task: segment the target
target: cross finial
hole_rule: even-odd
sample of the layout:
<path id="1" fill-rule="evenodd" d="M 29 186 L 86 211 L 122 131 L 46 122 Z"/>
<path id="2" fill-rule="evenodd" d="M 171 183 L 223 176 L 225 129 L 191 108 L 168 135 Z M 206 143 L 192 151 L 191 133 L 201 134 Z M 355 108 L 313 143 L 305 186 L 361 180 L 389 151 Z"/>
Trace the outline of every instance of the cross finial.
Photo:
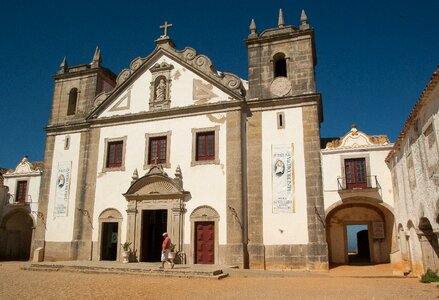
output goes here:
<path id="1" fill-rule="evenodd" d="M 158 158 L 157 155 L 154 159 L 154 164 L 157 165 Z"/>
<path id="2" fill-rule="evenodd" d="M 168 27 L 172 27 L 173 25 L 174 24 L 169 24 L 166 20 L 163 26 L 162 24 L 159 28 L 164 30 L 164 35 L 163 33 L 162 37 L 166 37 L 168 36 L 167 31 L 168 33 Z"/>

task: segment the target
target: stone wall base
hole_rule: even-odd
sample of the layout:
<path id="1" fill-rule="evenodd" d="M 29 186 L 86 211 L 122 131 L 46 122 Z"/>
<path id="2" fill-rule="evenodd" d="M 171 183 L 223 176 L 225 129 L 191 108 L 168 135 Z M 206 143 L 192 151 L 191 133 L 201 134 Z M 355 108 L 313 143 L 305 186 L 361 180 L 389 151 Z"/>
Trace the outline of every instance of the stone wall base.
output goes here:
<path id="1" fill-rule="evenodd" d="M 44 249 L 44 261 L 57 261 L 80 260 L 92 260 L 92 241 L 72 241 L 70 242 L 45 242 Z"/>
<path id="2" fill-rule="evenodd" d="M 224 259 L 225 264 L 230 265 L 236 265 L 240 267 L 238 268 L 243 268 L 244 266 L 244 256 L 243 245 L 241 244 L 229 244 L 225 245 L 225 261 Z"/>
<path id="3" fill-rule="evenodd" d="M 260 269 L 264 270 L 266 268 L 266 264 L 265 259 L 266 258 L 265 253 L 266 250 L 265 245 L 261 244 L 248 244 L 247 247 L 249 259 L 249 268 L 252 269 Z"/>
<path id="4" fill-rule="evenodd" d="M 299 244 L 297 245 L 266 245 L 265 248 L 266 249 L 265 266 L 267 270 L 317 270 L 329 270 L 327 244 Z"/>

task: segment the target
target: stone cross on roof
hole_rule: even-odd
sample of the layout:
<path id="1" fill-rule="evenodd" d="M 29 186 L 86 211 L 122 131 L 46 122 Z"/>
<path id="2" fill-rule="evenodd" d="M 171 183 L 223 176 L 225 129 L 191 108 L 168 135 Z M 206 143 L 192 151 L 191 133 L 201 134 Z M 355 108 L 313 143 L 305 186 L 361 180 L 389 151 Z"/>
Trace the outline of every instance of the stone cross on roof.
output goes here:
<path id="1" fill-rule="evenodd" d="M 163 26 L 162 24 L 159 28 L 164 30 L 164 35 L 163 33 L 162 37 L 167 37 L 168 27 L 172 27 L 174 25 L 172 24 L 168 24 L 168 23 L 166 20 Z"/>

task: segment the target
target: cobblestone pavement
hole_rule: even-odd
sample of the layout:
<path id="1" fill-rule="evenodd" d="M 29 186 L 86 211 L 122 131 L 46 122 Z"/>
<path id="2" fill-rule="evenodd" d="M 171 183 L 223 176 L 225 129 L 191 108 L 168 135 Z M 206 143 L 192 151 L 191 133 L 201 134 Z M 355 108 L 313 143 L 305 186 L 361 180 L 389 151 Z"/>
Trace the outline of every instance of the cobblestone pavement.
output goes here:
<path id="1" fill-rule="evenodd" d="M 187 278 L 181 278 L 153 277 L 141 275 L 115 274 L 93 274 L 47 271 L 31 271 L 19 270 L 19 262 L 0 262 L 0 299 L 175 299 L 348 299 L 439 299 L 439 289 L 437 283 L 423 284 L 416 278 L 397 278 L 389 276 L 383 276 L 363 277 L 352 271 L 340 269 L 321 276 L 315 276 L 315 273 L 297 273 L 293 276 L 272 276 L 267 272 L 232 272 L 230 276 L 222 280 Z"/>

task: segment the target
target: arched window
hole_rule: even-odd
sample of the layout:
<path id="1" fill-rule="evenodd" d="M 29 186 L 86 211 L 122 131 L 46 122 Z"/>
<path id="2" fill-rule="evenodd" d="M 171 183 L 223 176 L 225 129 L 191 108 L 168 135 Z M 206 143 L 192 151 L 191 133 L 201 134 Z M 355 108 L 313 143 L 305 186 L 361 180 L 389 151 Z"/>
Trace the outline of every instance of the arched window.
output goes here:
<path id="1" fill-rule="evenodd" d="M 282 53 L 278 53 L 273 57 L 274 69 L 274 77 L 287 77 L 287 67 L 285 55 Z"/>
<path id="2" fill-rule="evenodd" d="M 75 115 L 77 106 L 78 91 L 77 88 L 74 88 L 70 90 L 68 104 L 67 115 Z"/>

